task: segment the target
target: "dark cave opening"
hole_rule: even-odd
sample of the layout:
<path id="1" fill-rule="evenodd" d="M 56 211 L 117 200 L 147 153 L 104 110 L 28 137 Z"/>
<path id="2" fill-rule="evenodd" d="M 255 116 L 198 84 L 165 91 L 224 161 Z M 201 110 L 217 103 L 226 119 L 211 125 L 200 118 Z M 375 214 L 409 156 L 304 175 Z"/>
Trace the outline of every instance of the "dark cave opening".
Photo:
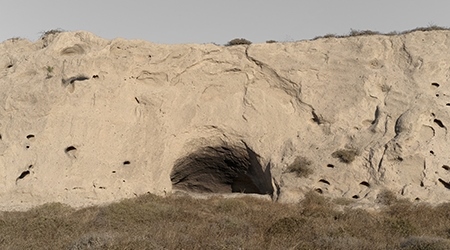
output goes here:
<path id="1" fill-rule="evenodd" d="M 254 151 L 247 147 L 231 146 L 219 146 L 215 147 L 206 147 L 199 149 L 180 159 L 175 164 L 171 173 L 172 188 L 197 193 L 241 193 L 268 194 L 272 195 L 274 190 L 272 184 L 272 179 L 269 164 L 264 169 L 259 162 L 259 157 Z"/>

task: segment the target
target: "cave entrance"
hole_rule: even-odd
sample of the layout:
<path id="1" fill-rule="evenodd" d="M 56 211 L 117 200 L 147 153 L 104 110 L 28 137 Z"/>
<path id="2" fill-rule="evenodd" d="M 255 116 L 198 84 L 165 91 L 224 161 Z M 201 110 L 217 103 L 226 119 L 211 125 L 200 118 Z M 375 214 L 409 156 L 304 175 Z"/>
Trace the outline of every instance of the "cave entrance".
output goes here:
<path id="1" fill-rule="evenodd" d="M 274 190 L 272 184 L 272 179 L 269 165 L 263 169 L 260 163 L 257 154 L 248 147 L 224 146 L 216 147 L 204 147 L 178 160 L 173 167 L 171 174 L 171 180 L 174 189 L 182 190 L 199 193 L 241 193 L 268 194 L 272 195 Z"/>

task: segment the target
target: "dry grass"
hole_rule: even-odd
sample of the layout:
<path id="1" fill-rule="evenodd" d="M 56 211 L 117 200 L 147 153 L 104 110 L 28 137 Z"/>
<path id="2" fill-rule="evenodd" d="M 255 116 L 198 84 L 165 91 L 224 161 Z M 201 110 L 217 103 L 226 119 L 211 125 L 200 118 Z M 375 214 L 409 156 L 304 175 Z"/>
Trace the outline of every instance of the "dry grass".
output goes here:
<path id="1" fill-rule="evenodd" d="M 310 192 L 300 204 L 282 204 L 246 197 L 231 199 L 212 198 L 207 200 L 197 200 L 187 197 L 158 197 L 151 194 L 101 207 L 91 207 L 78 210 L 59 204 L 49 204 L 24 212 L 0 212 L 0 249 L 450 249 L 450 203 L 434 207 L 389 199 L 392 204 L 377 212 L 370 212 L 359 209 L 350 209 L 338 210 L 335 203 L 314 192 Z"/>
<path id="2" fill-rule="evenodd" d="M 426 27 L 419 27 L 409 30 L 407 30 L 402 32 L 394 31 L 386 33 L 382 33 L 377 31 L 367 30 L 357 30 L 351 29 L 349 33 L 345 35 L 341 35 L 329 34 L 322 36 L 318 36 L 312 39 L 313 40 L 321 39 L 326 38 L 343 38 L 359 36 L 364 36 L 379 35 L 390 36 L 401 35 L 416 32 L 426 32 L 431 31 L 446 30 L 450 30 L 450 28 L 441 26 L 434 25 L 430 25 Z"/>

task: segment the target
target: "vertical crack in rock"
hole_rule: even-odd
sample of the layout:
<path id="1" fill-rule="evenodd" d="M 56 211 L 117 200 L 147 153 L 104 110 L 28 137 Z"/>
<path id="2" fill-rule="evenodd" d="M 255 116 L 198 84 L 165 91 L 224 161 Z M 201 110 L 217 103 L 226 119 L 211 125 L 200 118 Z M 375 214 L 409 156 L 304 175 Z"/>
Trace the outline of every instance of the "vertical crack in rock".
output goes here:
<path id="1" fill-rule="evenodd" d="M 317 117 L 321 117 L 321 115 L 318 115 L 316 111 L 312 105 L 307 103 L 302 100 L 301 96 L 301 88 L 302 88 L 301 84 L 293 82 L 291 80 L 281 76 L 272 68 L 268 65 L 260 61 L 249 55 L 248 49 L 249 51 L 250 46 L 247 46 L 245 50 L 245 55 L 248 60 L 256 64 L 260 68 L 262 72 L 270 76 L 271 79 L 277 79 L 280 84 L 282 90 L 286 92 L 289 95 L 295 97 L 296 102 L 300 106 L 307 106 L 313 114 L 313 121 Z M 322 119 L 323 122 L 326 121 Z"/>
<path id="2" fill-rule="evenodd" d="M 411 53 L 408 51 L 406 46 L 405 41 L 402 41 L 402 45 L 401 50 L 405 56 L 406 61 L 407 65 L 411 65 L 413 61 Z"/>
<path id="3" fill-rule="evenodd" d="M 224 146 L 206 147 L 199 149 L 180 159 L 175 164 L 171 173 L 171 179 L 174 189 L 182 190 L 199 193 L 245 193 L 268 194 L 273 195 L 274 190 L 272 184 L 272 179 L 269 164 L 264 170 L 259 161 L 259 156 L 252 150 L 248 147 L 231 146 L 225 145 Z"/>

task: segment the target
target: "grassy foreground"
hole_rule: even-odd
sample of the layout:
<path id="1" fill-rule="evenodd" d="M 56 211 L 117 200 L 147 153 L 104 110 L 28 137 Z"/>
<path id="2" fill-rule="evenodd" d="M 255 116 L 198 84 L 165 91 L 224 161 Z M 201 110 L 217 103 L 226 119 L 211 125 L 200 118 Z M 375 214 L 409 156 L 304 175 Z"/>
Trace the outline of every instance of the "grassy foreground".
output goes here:
<path id="1" fill-rule="evenodd" d="M 159 197 L 152 195 L 146 195 L 105 206 L 97 206 L 76 210 L 67 206 L 56 203 L 44 205 L 25 212 L 0 212 L 0 249 L 450 249 L 450 203 L 432 207 L 428 205 L 397 200 L 389 195 L 380 201 L 388 205 L 377 213 L 358 209 L 339 209 L 338 203 L 349 202 L 344 200 L 330 201 L 315 193 L 309 193 L 300 204 L 281 204 L 247 197 L 230 199 L 213 198 L 205 200 L 201 200 L 184 197 Z"/>

